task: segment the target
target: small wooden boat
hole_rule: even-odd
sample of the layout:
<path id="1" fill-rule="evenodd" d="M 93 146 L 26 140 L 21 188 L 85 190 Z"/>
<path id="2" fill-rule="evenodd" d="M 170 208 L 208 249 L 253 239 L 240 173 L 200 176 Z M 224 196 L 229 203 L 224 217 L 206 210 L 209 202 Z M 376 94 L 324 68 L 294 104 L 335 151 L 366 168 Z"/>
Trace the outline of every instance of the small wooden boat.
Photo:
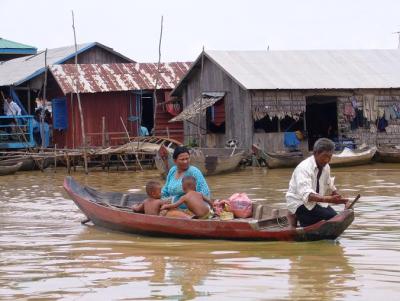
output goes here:
<path id="1" fill-rule="evenodd" d="M 190 159 L 191 165 L 195 166 L 201 170 L 204 175 L 214 175 L 235 170 L 245 155 L 245 150 L 240 150 L 220 148 L 192 148 L 190 151 Z M 157 168 L 164 177 L 167 174 L 169 170 L 174 164 L 172 157 L 172 150 L 168 150 L 162 145 L 159 149 L 155 158 L 155 163 Z M 168 158 L 167 164 L 164 163 L 163 156 Z"/>
<path id="2" fill-rule="evenodd" d="M 294 152 L 284 152 L 280 153 L 276 152 L 272 153 L 273 152 L 264 152 L 258 145 L 252 144 L 252 150 L 253 154 L 260 164 L 264 164 L 266 166 L 271 169 L 277 168 L 281 168 L 296 167 L 301 161 L 305 159 L 303 153 L 298 151 Z"/>
<path id="3" fill-rule="evenodd" d="M 380 147 L 377 149 L 376 156 L 376 160 L 380 162 L 391 163 L 400 163 L 400 149 L 395 147 Z"/>
<path id="4" fill-rule="evenodd" d="M 64 188 L 83 213 L 97 226 L 124 232 L 160 236 L 193 238 L 237 240 L 288 241 L 310 241 L 328 239 L 335 239 L 347 229 L 354 219 L 354 210 L 346 209 L 330 220 L 322 221 L 307 227 L 291 228 L 285 227 L 282 223 L 287 212 L 286 210 L 272 210 L 267 205 L 259 204 L 253 210 L 253 218 L 224 221 L 219 219 L 204 220 L 176 218 L 171 217 L 147 215 L 133 212 L 130 208 L 133 204 L 141 202 L 146 196 L 142 194 L 127 194 L 112 192 L 101 192 L 95 189 L 81 185 L 71 177 L 65 177 Z M 262 213 L 267 211 L 267 216 Z"/>
<path id="5" fill-rule="evenodd" d="M 8 165 L 0 166 L 0 176 L 9 175 L 13 174 L 20 169 L 23 163 L 22 162 L 18 162 L 18 163 L 12 165 Z"/>
<path id="6" fill-rule="evenodd" d="M 375 154 L 377 149 L 376 147 L 372 147 L 364 149 L 358 150 L 353 150 L 346 148 L 342 151 L 338 153 L 334 153 L 330 162 L 329 165 L 335 167 L 347 166 L 351 166 L 367 164 L 371 162 L 372 158 Z"/>
<path id="7" fill-rule="evenodd" d="M 150 154 L 155 155 L 159 149 L 162 144 L 164 146 L 171 151 L 182 144 L 177 140 L 165 137 L 153 136 L 146 136 L 144 137 L 133 137 L 130 142 L 120 146 L 114 146 L 99 150 L 95 150 L 95 149 L 91 151 L 92 154 L 101 155 L 122 154 L 120 153 L 129 154 L 134 154 L 138 152 Z"/>
<path id="8" fill-rule="evenodd" d="M 51 162 L 55 160 L 49 157 L 33 156 L 18 155 L 7 159 L 0 160 L 0 166 L 7 166 L 15 164 L 22 162 L 22 164 L 19 170 L 22 171 L 29 171 L 43 169 L 47 168 L 51 163 Z"/>

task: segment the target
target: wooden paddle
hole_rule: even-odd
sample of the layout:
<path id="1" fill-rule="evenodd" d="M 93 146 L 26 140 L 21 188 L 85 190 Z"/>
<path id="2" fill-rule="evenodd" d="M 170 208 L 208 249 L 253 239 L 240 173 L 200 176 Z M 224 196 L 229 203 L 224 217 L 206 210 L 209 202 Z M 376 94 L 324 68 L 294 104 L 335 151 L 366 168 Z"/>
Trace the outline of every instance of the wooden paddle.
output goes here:
<path id="1" fill-rule="evenodd" d="M 356 202 L 360 199 L 361 195 L 359 193 L 351 203 L 348 208 L 345 209 L 352 209 Z"/>

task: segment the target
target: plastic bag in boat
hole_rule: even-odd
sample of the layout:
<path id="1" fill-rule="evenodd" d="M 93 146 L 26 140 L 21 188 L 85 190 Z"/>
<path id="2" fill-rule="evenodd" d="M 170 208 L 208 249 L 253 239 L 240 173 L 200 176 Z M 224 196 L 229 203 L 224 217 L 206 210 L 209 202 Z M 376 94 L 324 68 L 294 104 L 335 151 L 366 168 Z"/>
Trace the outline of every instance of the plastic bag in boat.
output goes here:
<path id="1" fill-rule="evenodd" d="M 252 216 L 252 202 L 249 198 L 246 193 L 234 193 L 228 200 L 230 210 L 234 215 L 235 217 L 242 218 L 247 218 Z"/>

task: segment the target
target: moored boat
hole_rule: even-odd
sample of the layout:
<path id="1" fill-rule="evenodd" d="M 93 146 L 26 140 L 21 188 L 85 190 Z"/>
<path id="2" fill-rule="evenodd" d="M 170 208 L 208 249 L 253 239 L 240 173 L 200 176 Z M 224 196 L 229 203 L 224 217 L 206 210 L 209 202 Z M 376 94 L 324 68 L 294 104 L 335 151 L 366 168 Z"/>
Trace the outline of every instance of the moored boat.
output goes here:
<path id="1" fill-rule="evenodd" d="M 377 149 L 376 156 L 376 160 L 380 162 L 389 163 L 400 163 L 400 148 L 394 147 L 380 147 Z"/>
<path id="2" fill-rule="evenodd" d="M 338 153 L 334 153 L 330 162 L 329 165 L 333 167 L 352 166 L 361 165 L 370 163 L 372 159 L 376 152 L 377 148 L 375 147 L 367 147 L 369 148 L 358 150 L 352 150 L 348 148 L 344 148 L 344 150 Z"/>
<path id="3" fill-rule="evenodd" d="M 0 160 L 0 166 L 7 166 L 19 163 L 19 162 L 23 163 L 19 169 L 21 171 L 29 171 L 43 169 L 47 168 L 51 163 L 51 162 L 55 160 L 49 157 L 33 156 L 28 156 L 23 155 L 19 156 L 15 156 L 10 158 Z"/>
<path id="4" fill-rule="evenodd" d="M 169 138 L 165 137 L 153 136 L 147 136 L 143 137 L 137 137 L 131 138 L 130 142 L 120 146 L 116 146 L 110 147 L 100 150 L 93 150 L 92 153 L 98 155 L 104 155 L 119 154 L 123 153 L 128 154 L 135 154 L 136 152 L 140 152 L 155 155 L 159 149 L 161 144 L 171 151 L 178 146 L 182 145 L 179 141 Z"/>
<path id="5" fill-rule="evenodd" d="M 217 148 L 192 148 L 190 151 L 190 164 L 200 169 L 204 175 L 212 175 L 232 171 L 236 169 L 241 161 L 244 157 L 246 151 L 233 149 Z M 155 163 L 157 168 L 164 177 L 173 165 L 172 155 L 172 151 L 167 149 L 162 145 L 159 149 L 155 158 Z M 167 157 L 167 163 L 166 165 L 162 157 Z"/>
<path id="6" fill-rule="evenodd" d="M 283 221 L 287 211 L 275 209 L 263 204 L 258 204 L 256 209 L 253 209 L 253 217 L 245 219 L 235 219 L 226 221 L 215 218 L 210 220 L 187 219 L 162 216 L 147 215 L 133 212 L 130 208 L 133 204 L 141 202 L 146 196 L 142 194 L 126 194 L 114 192 L 101 192 L 95 189 L 81 185 L 71 177 L 66 177 L 64 181 L 64 188 L 79 208 L 95 225 L 113 230 L 121 231 L 129 233 L 174 237 L 214 239 L 239 240 L 288 241 L 310 241 L 328 239 L 335 239 L 347 229 L 354 219 L 354 212 L 351 208 L 344 210 L 330 220 L 322 221 L 308 227 L 290 228 L 285 226 Z M 271 212 L 267 216 L 259 212 Z"/>
<path id="7" fill-rule="evenodd" d="M 277 168 L 281 168 L 296 167 L 304 158 L 303 153 L 298 151 L 294 152 L 280 152 L 282 153 L 274 152 L 265 152 L 258 146 L 253 143 L 252 148 L 253 153 L 256 158 L 261 164 L 265 164 L 268 168 L 272 169 Z"/>
<path id="8" fill-rule="evenodd" d="M 18 162 L 18 163 L 10 165 L 8 165 L 0 166 L 0 176 L 9 175 L 13 174 L 18 171 L 21 167 L 23 163 L 22 162 Z"/>

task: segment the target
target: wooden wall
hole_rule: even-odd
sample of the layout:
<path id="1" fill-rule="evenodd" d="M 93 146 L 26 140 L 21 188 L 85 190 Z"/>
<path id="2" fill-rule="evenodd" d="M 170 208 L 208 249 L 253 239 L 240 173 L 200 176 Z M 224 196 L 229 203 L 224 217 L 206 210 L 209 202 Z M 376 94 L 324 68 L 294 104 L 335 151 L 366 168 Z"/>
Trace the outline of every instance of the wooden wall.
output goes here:
<path id="1" fill-rule="evenodd" d="M 226 140 L 235 139 L 239 142 L 239 147 L 251 147 L 253 128 L 253 123 L 251 115 L 251 107 L 248 92 L 243 89 L 215 64 L 205 57 L 203 71 L 203 83 L 202 92 L 227 92 L 224 98 L 225 110 L 225 124 L 226 130 L 223 140 L 219 134 L 218 139 L 211 139 L 217 143 L 216 147 L 224 147 Z M 184 108 L 196 100 L 200 95 L 200 68 L 196 67 L 183 91 L 183 100 Z M 186 143 L 193 139 L 198 140 L 198 132 L 197 127 L 185 121 L 184 126 Z M 205 129 L 206 129 L 205 113 L 201 118 L 201 127 L 203 128 L 201 132 L 201 145 L 206 147 L 207 138 Z M 197 118 L 193 118 L 192 122 L 197 123 Z"/>
<path id="2" fill-rule="evenodd" d="M 129 63 L 131 62 L 117 55 L 98 46 L 95 46 L 79 54 L 78 55 L 78 64 L 103 64 L 108 63 L 106 64 L 113 63 Z M 64 64 L 74 64 L 75 62 L 75 58 L 71 58 L 63 63 Z"/>
<path id="3" fill-rule="evenodd" d="M 383 108 L 400 103 L 400 89 L 363 89 L 329 90 L 252 90 L 248 91 L 243 89 L 221 69 L 205 57 L 203 72 L 203 92 L 227 92 L 224 99 L 225 109 L 226 130 L 225 135 L 206 133 L 205 113 L 201 119 L 201 142 L 202 146 L 217 147 L 224 147 L 227 140 L 232 139 L 238 140 L 242 148 L 250 147 L 252 143 L 257 143 L 267 151 L 284 151 L 283 133 L 254 133 L 252 112 L 253 98 L 262 94 L 263 99 L 274 98 L 287 101 L 282 106 L 297 110 L 304 110 L 306 96 L 330 96 L 337 97 L 339 137 L 342 138 L 346 137 L 354 139 L 357 145 L 364 143 L 371 145 L 400 144 L 400 119 L 389 121 L 390 125 L 399 126 L 399 132 L 392 133 L 382 132 L 374 132 L 368 127 L 359 128 L 354 130 L 343 126 L 344 121 L 343 112 L 344 103 L 349 101 L 349 97 L 355 96 L 362 97 L 366 95 L 375 95 L 378 99 L 379 108 Z M 182 90 L 183 103 L 185 108 L 200 96 L 200 68 L 198 63 L 186 80 L 186 84 Z M 198 139 L 197 127 L 185 121 L 184 125 L 185 139 L 186 143 L 193 139 Z M 307 141 L 301 141 L 300 150 L 307 151 Z M 197 124 L 197 117 L 191 120 Z M 287 102 L 288 95 L 293 101 Z"/>
<path id="4" fill-rule="evenodd" d="M 357 145 L 365 144 L 370 145 L 384 146 L 385 145 L 400 145 L 400 132 L 393 133 L 389 133 L 385 131 L 374 131 L 374 126 L 369 125 L 352 130 L 349 124 L 344 117 L 342 113 L 344 109 L 344 105 L 350 101 L 350 96 L 342 96 L 338 98 L 338 112 L 339 136 L 344 137 L 353 138 Z M 383 109 L 400 103 L 400 90 L 390 89 L 375 89 L 373 90 L 364 90 L 355 92 L 354 94 L 360 109 L 363 110 L 363 103 L 362 99 L 364 95 L 373 95 L 377 98 L 378 104 L 378 109 Z M 400 128 L 400 119 L 389 120 L 389 125 L 394 125 Z"/>

